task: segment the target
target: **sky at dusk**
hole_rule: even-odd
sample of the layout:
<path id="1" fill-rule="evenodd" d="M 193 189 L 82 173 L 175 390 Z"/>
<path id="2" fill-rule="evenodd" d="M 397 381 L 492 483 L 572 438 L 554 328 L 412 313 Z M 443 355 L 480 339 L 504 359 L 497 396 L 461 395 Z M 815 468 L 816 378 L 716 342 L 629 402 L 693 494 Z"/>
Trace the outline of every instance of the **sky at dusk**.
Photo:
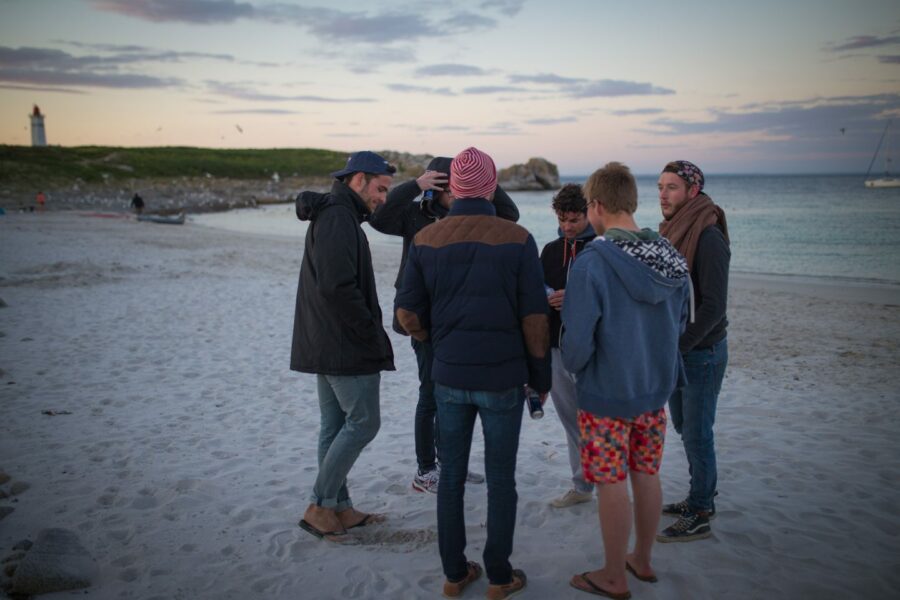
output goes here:
<path id="1" fill-rule="evenodd" d="M 403 1 L 131 0 L 0 0 L 0 144 L 30 145 L 29 115 L 35 103 L 46 116 L 47 143 L 61 145 L 168 146 L 179 145 L 224 148 L 312 147 L 343 151 L 388 149 L 451 156 L 471 144 L 482 148 L 502 167 L 539 155 L 557 164 L 564 175 L 586 174 L 612 159 L 627 163 L 636 173 L 658 173 L 667 160 L 688 158 L 710 173 L 864 173 L 887 120 L 895 119 L 890 141 L 900 164 L 900 3 L 896 0 L 760 0 L 753 2 L 514 0 Z"/>

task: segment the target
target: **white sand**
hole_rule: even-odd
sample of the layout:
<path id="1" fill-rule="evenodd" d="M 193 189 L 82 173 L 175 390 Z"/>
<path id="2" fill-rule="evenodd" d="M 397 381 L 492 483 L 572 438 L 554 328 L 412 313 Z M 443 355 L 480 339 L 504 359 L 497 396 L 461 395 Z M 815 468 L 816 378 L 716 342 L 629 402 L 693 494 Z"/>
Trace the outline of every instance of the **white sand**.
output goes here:
<path id="1" fill-rule="evenodd" d="M 417 383 L 414 357 L 407 340 L 392 333 L 398 370 L 382 377 L 383 428 L 350 473 L 351 493 L 359 510 L 387 512 L 390 522 L 362 531 L 359 546 L 343 547 L 316 540 L 297 527 L 314 479 L 318 418 L 314 378 L 288 370 L 295 291 L 302 245 L 296 240 L 223 231 L 191 224 L 179 227 L 61 213 L 0 216 L 0 319 L 0 470 L 32 486 L 15 501 L 0 500 L 16 510 L 0 522 L 0 559 L 16 542 L 52 525 L 74 529 L 100 565 L 101 577 L 86 598 L 236 598 L 437 598 L 443 578 L 436 546 L 435 497 L 410 490 L 415 464 L 412 427 Z M 894 288 L 828 294 L 824 283 L 734 277 L 729 311 L 731 359 L 718 410 L 719 496 L 712 540 L 655 546 L 656 585 L 629 580 L 635 598 L 895 598 L 900 584 L 900 414 L 897 382 L 900 292 Z M 530 576 L 525 598 L 587 598 L 567 585 L 571 574 L 599 567 L 603 549 L 594 504 L 554 511 L 546 502 L 563 491 L 568 479 L 564 435 L 550 403 L 544 420 L 524 422 L 517 475 L 520 498 L 513 563 Z M 687 469 L 679 437 L 670 429 L 662 473 L 666 501 L 681 500 L 687 490 Z M 372 245 L 382 306 L 388 324 L 400 245 Z M 484 541 L 485 485 L 471 485 L 467 499 L 469 558 L 480 561 Z M 482 471 L 483 443 L 476 437 L 472 468 Z M 482 579 L 464 597 L 482 598 L 487 585 Z M 42 410 L 71 412 L 48 417 Z"/>

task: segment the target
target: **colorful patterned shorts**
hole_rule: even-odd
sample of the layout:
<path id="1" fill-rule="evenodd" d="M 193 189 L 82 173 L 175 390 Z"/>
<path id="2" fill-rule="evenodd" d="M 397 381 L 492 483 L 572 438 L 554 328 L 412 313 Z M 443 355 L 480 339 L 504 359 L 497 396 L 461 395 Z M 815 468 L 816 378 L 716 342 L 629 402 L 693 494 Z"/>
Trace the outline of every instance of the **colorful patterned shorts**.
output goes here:
<path id="1" fill-rule="evenodd" d="M 586 480 L 595 483 L 614 483 L 625 480 L 629 469 L 651 475 L 658 473 L 662 457 L 667 419 L 663 408 L 656 411 L 648 412 L 631 419 L 623 419 L 597 416 L 581 410 L 578 411 L 578 422 L 582 442 L 581 457 L 583 472 Z"/>

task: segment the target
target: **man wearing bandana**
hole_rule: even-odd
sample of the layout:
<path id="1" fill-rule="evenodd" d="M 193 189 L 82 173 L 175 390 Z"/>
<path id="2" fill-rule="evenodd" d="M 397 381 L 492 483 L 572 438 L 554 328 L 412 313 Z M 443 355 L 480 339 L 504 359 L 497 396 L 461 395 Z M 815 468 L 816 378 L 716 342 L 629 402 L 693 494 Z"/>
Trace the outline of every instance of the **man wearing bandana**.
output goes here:
<path id="1" fill-rule="evenodd" d="M 714 518 L 717 475 L 713 429 L 717 402 L 727 363 L 727 324 L 726 311 L 730 254 L 728 231 L 724 211 L 703 192 L 705 180 L 702 171 L 693 163 L 686 161 L 673 161 L 666 165 L 657 181 L 663 219 L 659 232 L 668 239 L 686 259 L 692 280 L 695 316 L 679 339 L 679 349 L 683 357 L 688 384 L 675 391 L 669 401 L 671 421 L 682 439 L 689 465 L 690 489 L 688 497 L 682 501 L 664 505 L 662 511 L 664 515 L 678 517 L 677 521 L 657 536 L 659 542 L 682 542 L 706 538 L 711 535 L 710 520 Z"/>

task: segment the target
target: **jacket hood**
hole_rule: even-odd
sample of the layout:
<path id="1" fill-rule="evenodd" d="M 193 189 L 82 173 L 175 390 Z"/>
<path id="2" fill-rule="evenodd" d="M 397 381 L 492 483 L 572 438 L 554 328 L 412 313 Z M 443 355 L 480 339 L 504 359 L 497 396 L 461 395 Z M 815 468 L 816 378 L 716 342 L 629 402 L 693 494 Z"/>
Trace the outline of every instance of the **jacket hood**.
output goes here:
<path id="1" fill-rule="evenodd" d="M 576 236 L 576 241 L 580 241 L 585 240 L 589 241 L 596 237 L 596 234 L 591 224 L 589 222 L 585 229 L 581 233 Z M 564 235 L 561 229 L 562 228 L 558 228 L 558 238 L 564 238 Z"/>
<path id="2" fill-rule="evenodd" d="M 303 191 L 297 197 L 295 201 L 295 211 L 298 219 L 302 221 L 310 221 L 314 220 L 322 210 L 331 203 L 330 198 L 330 194 L 311 191 Z"/>
<path id="3" fill-rule="evenodd" d="M 672 294 L 679 293 L 689 275 L 685 261 L 668 241 L 663 238 L 651 241 L 615 243 L 605 239 L 599 238 L 586 245 L 583 253 L 596 252 L 616 275 L 629 295 L 636 301 L 649 304 L 658 304 L 667 300 Z M 630 248 L 623 249 L 623 245 Z"/>
<path id="4" fill-rule="evenodd" d="M 313 221 L 320 215 L 322 211 L 332 206 L 343 205 L 352 210 L 361 222 L 367 219 L 370 213 L 368 208 L 359 196 L 343 182 L 335 181 L 329 194 L 311 191 L 305 191 L 300 193 L 295 201 L 295 209 L 298 219 Z"/>

